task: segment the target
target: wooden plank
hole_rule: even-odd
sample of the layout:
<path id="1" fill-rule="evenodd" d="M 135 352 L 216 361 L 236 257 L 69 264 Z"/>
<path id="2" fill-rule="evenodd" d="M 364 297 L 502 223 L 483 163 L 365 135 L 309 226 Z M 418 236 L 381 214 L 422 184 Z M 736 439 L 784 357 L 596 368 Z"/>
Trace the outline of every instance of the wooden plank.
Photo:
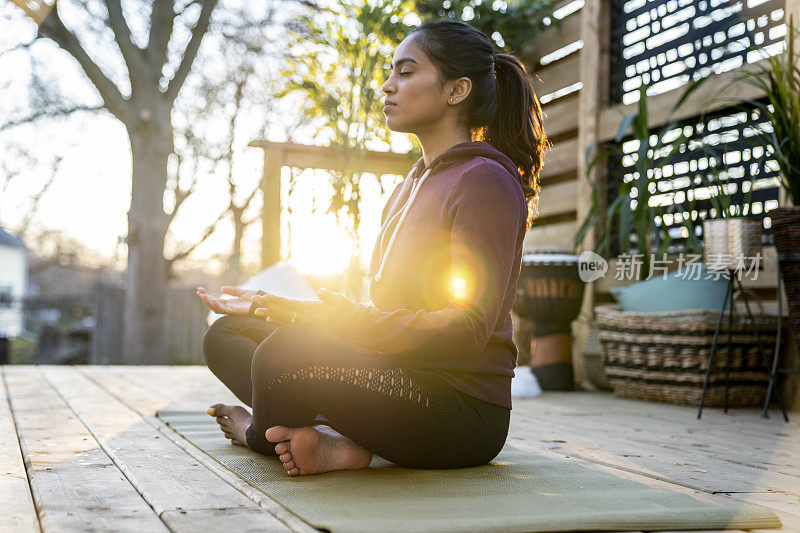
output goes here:
<path id="1" fill-rule="evenodd" d="M 577 228 L 576 221 L 565 222 L 543 225 L 538 225 L 534 219 L 533 227 L 526 235 L 523 244 L 525 249 L 536 246 L 563 246 L 571 249 L 572 245 L 572 239 Z"/>
<path id="2" fill-rule="evenodd" d="M 559 27 L 555 27 L 544 32 L 535 38 L 532 42 L 531 47 L 535 52 L 530 56 L 525 58 L 526 62 L 535 68 L 541 66 L 541 58 L 553 52 L 561 49 L 577 41 L 581 38 L 580 33 L 580 22 L 581 14 L 585 8 L 582 9 L 561 20 Z"/>
<path id="3" fill-rule="evenodd" d="M 589 444 L 596 443 L 608 450 L 614 438 L 626 442 L 619 449 L 632 454 L 632 446 L 651 446 L 657 459 L 676 458 L 677 464 L 688 466 L 699 461 L 696 465 L 727 476 L 731 473 L 755 484 L 767 484 L 767 489 L 788 492 L 800 490 L 800 477 L 797 467 L 800 463 L 800 456 L 794 445 L 800 438 L 800 429 L 790 426 L 786 428 L 781 420 L 763 420 L 768 424 L 759 431 L 752 429 L 751 418 L 731 421 L 732 410 L 726 415 L 727 419 L 716 423 L 707 419 L 706 415 L 713 416 L 719 409 L 709 408 L 700 421 L 696 419 L 696 407 L 679 405 L 680 418 L 664 413 L 661 404 L 614 398 L 608 401 L 598 394 L 582 394 L 560 399 L 560 404 L 549 404 L 538 411 L 535 418 L 557 422 L 562 418 L 587 417 L 586 421 L 581 423 L 582 436 Z M 754 409 L 746 409 L 751 416 L 760 420 Z M 667 440 L 662 437 L 666 434 L 671 437 Z M 738 436 L 731 440 L 732 432 Z"/>
<path id="4" fill-rule="evenodd" d="M 533 72 L 534 73 L 532 86 L 537 96 L 541 98 L 580 81 L 580 57 L 581 53 L 576 53 L 570 55 L 559 61 L 541 68 Z"/>
<path id="5" fill-rule="evenodd" d="M 610 2 L 602 2 L 598 0 L 586 0 L 581 12 L 579 33 L 584 44 L 580 55 L 579 76 L 583 83 L 578 102 L 578 134 L 576 150 L 577 177 L 575 194 L 576 198 L 575 206 L 577 227 L 581 226 L 591 208 L 592 184 L 597 178 L 598 173 L 596 167 L 587 180 L 588 169 L 585 155 L 590 148 L 598 142 L 599 113 L 603 103 L 608 97 L 608 82 L 610 75 Z M 573 363 L 576 382 L 588 380 L 583 358 L 577 355 L 582 353 L 589 335 L 589 327 L 586 320 L 579 320 L 576 325 L 574 342 Z M 595 300 L 595 283 L 588 283 L 585 289 L 580 313 L 581 317 L 592 317 Z M 595 231 L 588 231 L 576 251 L 592 250 L 595 244 Z"/>
<path id="6" fill-rule="evenodd" d="M 0 500 L 0 516 L 4 517 L 0 525 L 0 531 L 40 531 L 39 521 L 33 502 L 21 449 L 11 411 L 4 378 L 4 367 L 0 366 L 0 451 L 0 492 L 2 496 Z"/>
<path id="7" fill-rule="evenodd" d="M 569 180 L 571 181 L 562 182 L 551 185 L 543 185 L 540 192 L 539 209 L 539 216 L 543 217 L 575 212 L 577 184 L 576 180 Z"/>
<path id="8" fill-rule="evenodd" d="M 154 415 L 159 409 L 182 410 L 205 410 L 207 406 L 218 402 L 238 404 L 238 400 L 204 367 L 99 367 L 85 366 L 77 369 L 127 406 L 142 415 L 144 420 L 201 464 L 261 506 L 292 530 L 299 533 L 316 533 L 317 530 L 257 489 L 253 487 L 180 436 Z M 172 514 L 172 521 L 181 520 L 179 516 Z"/>
<path id="9" fill-rule="evenodd" d="M 185 511 L 187 510 L 174 510 L 163 513 L 162 518 L 172 531 L 176 533 L 195 533 L 201 531 L 255 531 L 267 533 L 283 533 L 290 530 L 287 526 L 279 522 L 276 526 L 265 525 L 264 518 L 265 511 L 261 508 L 236 508 L 232 509 L 214 509 Z"/>
<path id="10" fill-rule="evenodd" d="M 547 178 L 577 171 L 579 156 L 577 139 L 569 139 L 555 144 L 546 156 L 542 167 L 541 176 L 542 180 L 546 180 Z"/>
<path id="11" fill-rule="evenodd" d="M 538 413 L 535 417 L 522 415 L 519 420 L 530 423 L 530 428 L 544 432 L 549 427 L 555 435 L 561 432 L 564 443 L 560 443 L 553 449 L 560 449 L 586 457 L 592 457 L 663 478 L 675 483 L 710 492 L 766 492 L 779 487 L 786 500 L 797 501 L 800 494 L 800 477 L 755 467 L 743 461 L 727 461 L 716 456 L 729 457 L 734 453 L 723 449 L 709 449 L 693 445 L 690 438 L 682 446 L 666 444 L 663 433 L 654 433 L 657 424 L 636 420 L 638 430 L 635 434 L 606 418 L 585 416 L 580 422 L 581 434 L 568 439 L 563 436 L 563 415 L 548 416 Z M 678 441 L 678 437 L 672 436 L 672 442 Z"/>
<path id="12" fill-rule="evenodd" d="M 171 511 L 173 521 L 197 521 L 214 509 L 235 510 L 245 508 L 256 509 L 255 515 L 249 511 L 242 514 L 230 513 L 230 527 L 238 530 L 256 523 L 262 528 L 274 531 L 289 531 L 288 527 L 211 471 L 200 464 L 143 420 L 141 415 L 126 406 L 73 368 L 47 367 L 44 372 L 47 379 L 61 395 L 143 497 L 160 516 Z"/>
<path id="13" fill-rule="evenodd" d="M 566 135 L 577 131 L 578 125 L 578 107 L 577 96 L 573 95 L 560 99 L 556 100 L 551 104 L 547 104 L 543 105 L 544 122 L 544 128 L 546 133 L 549 138 L 553 138 Z"/>
<path id="14" fill-rule="evenodd" d="M 760 408 L 735 408 L 726 413 L 720 408 L 713 407 L 704 410 L 702 419 L 696 420 L 696 407 L 644 401 L 617 397 L 607 392 L 587 392 L 565 396 L 549 391 L 546 396 L 540 397 L 537 402 L 537 411 L 567 416 L 598 416 L 608 423 L 620 426 L 623 433 L 638 434 L 641 430 L 640 419 L 650 427 L 650 421 L 658 421 L 657 427 L 659 431 L 667 432 L 675 439 L 684 439 L 686 448 L 692 450 L 701 444 L 711 450 L 732 450 L 747 454 L 751 462 L 763 461 L 765 466 L 773 467 L 777 465 L 765 463 L 769 459 L 780 458 L 800 463 L 800 450 L 794 450 L 792 444 L 800 438 L 800 422 L 793 420 L 786 424 L 781 420 L 760 418 Z M 730 439 L 733 431 L 739 438 L 735 440 Z"/>
<path id="15" fill-rule="evenodd" d="M 35 367 L 5 367 L 6 381 L 13 414 L 16 421 L 28 470 L 34 500 L 43 530 L 59 530 L 156 531 L 168 531 L 165 526 L 74 414 L 44 379 Z"/>

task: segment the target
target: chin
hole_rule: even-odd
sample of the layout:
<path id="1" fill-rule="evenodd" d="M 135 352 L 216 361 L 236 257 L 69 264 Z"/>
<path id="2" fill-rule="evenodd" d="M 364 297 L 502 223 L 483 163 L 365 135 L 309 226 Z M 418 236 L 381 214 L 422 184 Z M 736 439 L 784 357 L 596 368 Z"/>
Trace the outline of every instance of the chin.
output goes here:
<path id="1" fill-rule="evenodd" d="M 386 124 L 389 130 L 398 133 L 414 133 L 412 128 L 409 124 L 404 124 L 395 117 L 390 116 L 386 115 Z"/>

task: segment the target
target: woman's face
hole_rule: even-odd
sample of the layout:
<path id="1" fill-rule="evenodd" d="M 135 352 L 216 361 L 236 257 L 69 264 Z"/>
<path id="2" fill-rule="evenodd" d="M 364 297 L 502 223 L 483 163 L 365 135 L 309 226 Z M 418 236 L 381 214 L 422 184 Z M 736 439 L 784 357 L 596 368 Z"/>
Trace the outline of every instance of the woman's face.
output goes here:
<path id="1" fill-rule="evenodd" d="M 414 43 L 417 34 L 412 34 L 402 41 L 395 51 L 392 61 L 392 73 L 380 89 L 386 96 L 383 109 L 389 129 L 396 132 L 415 133 L 425 130 L 428 125 L 440 121 L 448 108 L 448 98 L 445 92 L 447 85 L 442 89 L 439 84 L 439 72 L 424 53 Z"/>

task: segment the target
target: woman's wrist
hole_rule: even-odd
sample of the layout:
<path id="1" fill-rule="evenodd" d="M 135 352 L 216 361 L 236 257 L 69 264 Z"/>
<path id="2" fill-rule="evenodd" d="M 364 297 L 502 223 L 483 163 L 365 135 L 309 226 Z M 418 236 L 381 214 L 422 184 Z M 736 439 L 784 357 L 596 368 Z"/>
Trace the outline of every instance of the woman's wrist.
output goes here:
<path id="1" fill-rule="evenodd" d="M 247 313 L 247 317 L 248 316 L 256 318 L 264 318 L 260 315 L 255 314 L 255 309 L 259 308 L 259 304 L 255 302 L 252 302 L 249 309 Z M 257 290 L 257 295 L 263 295 L 267 293 L 264 291 L 259 290 L 258 292 Z"/>

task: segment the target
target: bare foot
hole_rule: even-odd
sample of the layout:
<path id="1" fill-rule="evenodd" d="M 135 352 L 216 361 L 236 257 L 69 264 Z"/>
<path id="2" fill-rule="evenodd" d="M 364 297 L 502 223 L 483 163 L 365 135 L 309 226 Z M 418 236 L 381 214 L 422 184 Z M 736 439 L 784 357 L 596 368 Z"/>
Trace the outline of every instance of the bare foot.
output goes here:
<path id="1" fill-rule="evenodd" d="M 230 439 L 232 444 L 246 446 L 246 431 L 252 422 L 252 416 L 247 410 L 240 406 L 230 406 L 223 404 L 215 404 L 208 410 L 208 414 L 215 416 L 218 423 L 226 438 Z"/>
<path id="2" fill-rule="evenodd" d="M 372 452 L 350 440 L 327 426 L 308 426 L 297 428 L 289 428 L 282 426 L 275 426 L 268 429 L 266 433 L 267 440 L 278 443 L 275 448 L 288 474 L 293 476 L 315 474 L 337 470 L 366 468 L 372 460 Z"/>

